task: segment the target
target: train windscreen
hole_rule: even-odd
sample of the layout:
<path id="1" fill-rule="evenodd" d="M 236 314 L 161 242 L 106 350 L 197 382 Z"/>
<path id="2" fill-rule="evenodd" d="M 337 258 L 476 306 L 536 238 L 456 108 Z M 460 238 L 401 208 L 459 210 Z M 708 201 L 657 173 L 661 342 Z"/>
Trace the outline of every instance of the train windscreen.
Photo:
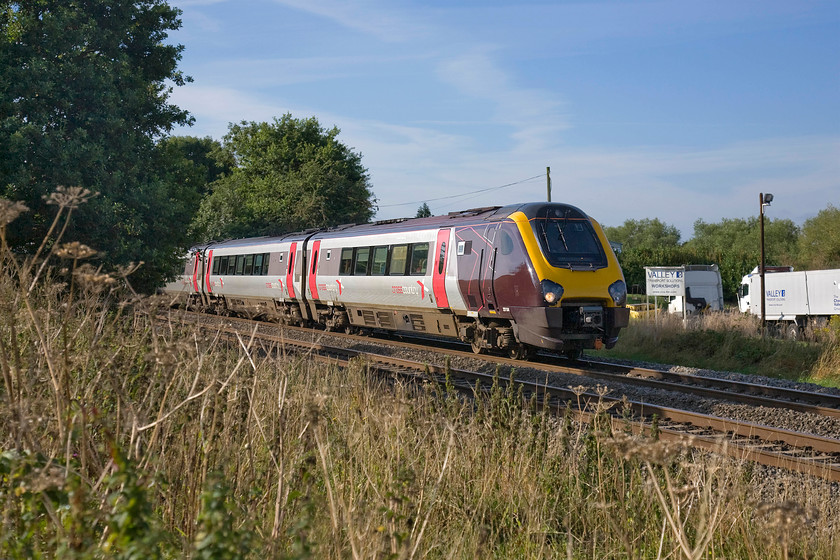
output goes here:
<path id="1" fill-rule="evenodd" d="M 542 214 L 532 221 L 534 232 L 548 261 L 552 266 L 577 270 L 590 270 L 604 268 L 608 265 L 606 255 L 593 227 L 587 218 L 569 207 L 547 207 Z"/>

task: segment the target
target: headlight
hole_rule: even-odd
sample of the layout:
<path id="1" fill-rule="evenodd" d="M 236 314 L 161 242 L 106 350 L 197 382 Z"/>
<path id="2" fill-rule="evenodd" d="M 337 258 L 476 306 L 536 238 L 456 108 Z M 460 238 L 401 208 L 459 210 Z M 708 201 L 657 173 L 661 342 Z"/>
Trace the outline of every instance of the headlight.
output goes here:
<path id="1" fill-rule="evenodd" d="M 624 306 L 626 302 L 627 296 L 627 291 L 625 281 L 619 280 L 609 286 L 608 291 L 614 302 L 616 306 Z"/>
<path id="2" fill-rule="evenodd" d="M 552 305 L 559 301 L 565 291 L 562 286 L 550 280 L 542 280 L 540 284 L 543 292 L 544 299 L 548 304 Z"/>

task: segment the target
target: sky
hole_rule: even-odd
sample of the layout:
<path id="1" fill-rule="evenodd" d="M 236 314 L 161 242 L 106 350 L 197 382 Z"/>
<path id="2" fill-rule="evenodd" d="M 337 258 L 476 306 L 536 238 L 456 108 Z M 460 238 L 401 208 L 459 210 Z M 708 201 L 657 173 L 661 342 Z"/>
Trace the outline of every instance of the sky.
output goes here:
<path id="1" fill-rule="evenodd" d="M 792 219 L 798 226 L 830 205 L 840 208 L 840 1 L 778 0 L 555 1 L 539 0 L 169 0 L 182 12 L 182 26 L 168 40 L 185 46 L 179 68 L 194 81 L 173 91 L 170 100 L 193 115 L 195 123 L 172 134 L 222 139 L 232 122 L 268 122 L 289 112 L 295 119 L 315 116 L 324 128 L 340 128 L 339 140 L 362 156 L 379 207 L 375 220 L 413 216 L 424 201 L 436 215 L 476 207 L 546 200 L 546 168 L 550 168 L 552 201 L 576 205 L 605 226 L 620 226 L 627 220 L 658 219 L 681 230 L 683 242 L 691 238 L 694 223 L 758 216 L 760 193 L 774 193 L 774 203 L 764 211 L 769 219 Z"/>

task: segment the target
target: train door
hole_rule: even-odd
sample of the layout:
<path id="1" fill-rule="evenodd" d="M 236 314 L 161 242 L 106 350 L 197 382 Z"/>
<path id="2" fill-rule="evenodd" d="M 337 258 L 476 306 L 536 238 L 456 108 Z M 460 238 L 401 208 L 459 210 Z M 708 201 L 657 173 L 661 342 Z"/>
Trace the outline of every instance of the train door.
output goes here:
<path id="1" fill-rule="evenodd" d="M 212 287 L 210 282 L 210 278 L 212 263 L 213 255 L 213 251 L 212 249 L 208 251 L 206 259 L 204 277 L 205 283 L 205 287 L 208 294 L 212 293 Z"/>
<path id="2" fill-rule="evenodd" d="M 321 240 L 316 240 L 313 244 L 312 251 L 310 255 L 311 265 L 308 276 L 308 282 L 311 298 L 314 300 L 320 300 L 317 286 L 317 278 L 316 278 Z"/>
<path id="3" fill-rule="evenodd" d="M 295 259 L 296 253 L 297 243 L 293 242 L 290 247 L 288 257 L 288 263 L 286 277 L 286 285 L 289 298 L 295 299 L 294 280 L 294 272 L 296 257 Z"/>
<path id="4" fill-rule="evenodd" d="M 495 238 L 499 228 L 499 224 L 489 224 L 485 232 L 485 238 L 487 242 L 485 260 L 482 264 L 483 268 L 480 284 L 482 299 L 485 306 L 489 313 L 496 314 L 496 302 L 494 286 L 497 251 L 495 244 Z"/>
<path id="5" fill-rule="evenodd" d="M 191 257 L 192 270 L 191 277 L 191 281 L 193 290 L 198 296 L 200 293 L 199 281 L 200 267 L 200 251 L 196 250 Z"/>
<path id="6" fill-rule="evenodd" d="M 436 301 L 437 308 L 448 308 L 449 304 L 445 289 L 445 280 L 447 261 L 447 255 L 450 251 L 449 245 L 450 229 L 445 228 L 438 231 L 433 263 L 432 280 L 433 293 Z"/>

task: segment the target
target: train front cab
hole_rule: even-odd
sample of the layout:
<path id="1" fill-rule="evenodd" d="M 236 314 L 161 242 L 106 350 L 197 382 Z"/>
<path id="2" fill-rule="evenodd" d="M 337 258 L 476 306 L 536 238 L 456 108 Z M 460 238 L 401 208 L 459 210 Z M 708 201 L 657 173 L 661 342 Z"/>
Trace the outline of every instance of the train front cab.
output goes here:
<path id="1" fill-rule="evenodd" d="M 515 226 L 526 253 L 521 259 L 531 264 L 531 280 L 535 285 L 530 302 L 516 296 L 523 291 L 516 288 L 513 278 L 498 270 L 494 287 L 498 306 L 509 310 L 516 339 L 524 344 L 560 352 L 576 358 L 583 349 L 611 348 L 617 343 L 619 330 L 629 323 L 629 312 L 626 308 L 626 287 L 621 269 L 599 224 L 575 207 L 563 204 L 535 203 L 522 206 L 507 217 Z M 504 253 L 503 243 L 510 243 L 504 236 L 497 237 L 498 254 Z"/>

